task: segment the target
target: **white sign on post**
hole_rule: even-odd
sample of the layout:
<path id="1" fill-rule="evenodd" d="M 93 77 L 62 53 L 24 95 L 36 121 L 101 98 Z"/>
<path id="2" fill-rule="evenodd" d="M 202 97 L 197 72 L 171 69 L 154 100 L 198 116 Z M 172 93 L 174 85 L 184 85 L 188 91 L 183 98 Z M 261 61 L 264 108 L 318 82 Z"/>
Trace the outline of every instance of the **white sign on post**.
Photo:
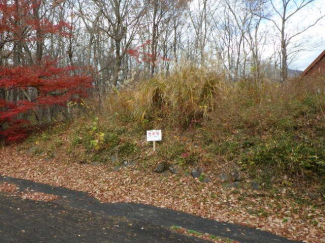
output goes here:
<path id="1" fill-rule="evenodd" d="M 153 141 L 161 141 L 162 139 L 162 135 L 161 130 L 150 130 L 148 131 L 147 132 L 147 140 L 148 142 Z"/>
<path id="2" fill-rule="evenodd" d="M 153 151 L 157 150 L 156 149 L 156 147 L 155 142 L 157 141 L 161 141 L 162 139 L 162 134 L 161 130 L 151 130 L 147 131 L 147 141 L 150 142 L 152 141 L 153 143 Z"/>

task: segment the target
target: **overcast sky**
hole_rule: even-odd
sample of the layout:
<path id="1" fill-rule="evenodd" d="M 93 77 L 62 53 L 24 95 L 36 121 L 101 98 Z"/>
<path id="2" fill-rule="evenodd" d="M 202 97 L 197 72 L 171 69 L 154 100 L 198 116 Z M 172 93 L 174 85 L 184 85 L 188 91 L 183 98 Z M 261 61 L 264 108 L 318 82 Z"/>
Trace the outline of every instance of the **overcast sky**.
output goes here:
<path id="1" fill-rule="evenodd" d="M 292 39 L 291 38 L 291 43 L 288 47 L 288 53 L 292 53 L 293 50 L 299 50 L 299 52 L 295 55 L 293 59 L 289 60 L 289 68 L 291 69 L 304 71 L 325 49 L 325 18 L 324 18 L 314 26 L 310 28 L 306 31 Z M 315 22 L 320 16 L 325 15 L 325 0 L 316 0 L 307 6 L 295 14 L 294 14 L 286 24 L 286 30 L 287 38 L 289 38 L 300 32 L 307 27 L 314 24 Z M 266 35 L 266 42 L 261 43 L 262 49 L 262 56 L 264 59 L 273 58 L 275 52 L 280 54 L 280 33 L 272 22 L 268 20 L 264 20 L 261 24 L 260 30 L 262 35 Z M 274 10 L 271 13 L 270 18 L 274 20 L 280 27 L 282 19 L 278 16 Z M 294 12 L 295 7 L 294 3 L 299 3 L 304 0 L 295 0 L 290 2 L 290 9 L 287 15 Z M 190 6 L 192 11 L 199 7 L 199 2 L 203 0 L 194 0 Z M 282 0 L 273 0 L 274 5 L 279 5 L 278 11 L 281 12 L 282 4 Z M 216 2 L 217 8 L 223 0 L 210 0 L 210 3 Z M 297 49 L 291 48 L 296 45 Z"/>
<path id="2" fill-rule="evenodd" d="M 314 27 L 309 30 L 308 31 L 305 35 L 301 36 L 301 40 L 303 41 L 303 45 L 310 49 L 300 53 L 295 59 L 295 60 L 289 67 L 293 69 L 304 70 L 325 50 L 325 18 Z M 321 12 L 325 15 L 325 0 L 318 0 L 318 3 L 320 3 Z M 313 11 L 312 12 L 308 11 L 307 13 L 306 11 L 307 17 L 308 19 L 312 19 Z M 318 42 L 323 43 L 315 47 L 312 46 L 314 42 Z M 303 22 L 305 21 L 300 21 Z"/>
<path id="3" fill-rule="evenodd" d="M 325 46 L 323 44 L 322 46 L 313 50 L 302 52 L 297 59 L 291 66 L 290 64 L 290 68 L 299 70 L 303 71 L 325 50 Z M 325 30 L 324 31 L 325 33 Z M 323 34 L 324 36 L 324 33 Z"/>

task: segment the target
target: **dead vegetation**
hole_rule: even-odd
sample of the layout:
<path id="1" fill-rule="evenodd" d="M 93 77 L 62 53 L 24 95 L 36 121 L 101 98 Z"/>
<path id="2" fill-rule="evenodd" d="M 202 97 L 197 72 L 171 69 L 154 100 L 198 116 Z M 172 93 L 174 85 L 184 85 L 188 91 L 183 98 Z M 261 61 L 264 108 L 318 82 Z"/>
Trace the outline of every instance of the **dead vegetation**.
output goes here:
<path id="1" fill-rule="evenodd" d="M 282 84 L 261 80 L 257 82 L 247 79 L 234 83 L 227 82 L 221 75 L 201 69 L 185 68 L 166 77 L 159 76 L 128 88 L 112 92 L 100 109 L 92 100 L 85 106 L 88 114 L 69 123 L 61 124 L 30 137 L 24 144 L 14 147 L 8 147 L 1 151 L 1 174 L 28 179 L 87 192 L 105 202 L 137 202 L 175 209 L 213 219 L 247 225 L 269 231 L 292 239 L 318 243 L 325 242 L 324 236 L 325 154 L 325 91 L 325 81 L 321 78 L 310 80 L 295 79 Z M 145 142 L 145 132 L 149 129 L 163 129 L 163 140 L 154 154 L 150 143 Z M 153 172 L 159 162 L 173 167 L 173 171 L 159 174 Z M 199 168 L 204 172 L 195 180 L 191 175 L 192 168 Z"/>

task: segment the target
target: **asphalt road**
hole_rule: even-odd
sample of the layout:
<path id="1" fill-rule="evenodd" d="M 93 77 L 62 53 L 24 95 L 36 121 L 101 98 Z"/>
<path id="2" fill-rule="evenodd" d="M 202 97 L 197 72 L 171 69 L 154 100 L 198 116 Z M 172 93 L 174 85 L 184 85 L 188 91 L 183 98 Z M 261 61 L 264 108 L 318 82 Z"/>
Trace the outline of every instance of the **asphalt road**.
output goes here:
<path id="1" fill-rule="evenodd" d="M 69 243 L 80 242 L 151 242 L 206 242 L 200 240 L 173 233 L 165 228 L 158 226 L 149 223 L 123 217 L 103 216 L 80 209 L 75 209 L 53 203 L 38 202 L 29 200 L 23 200 L 17 197 L 10 197 L 0 193 L 0 243 L 33 243 L 40 242 L 44 243 L 55 242 L 61 243 L 65 242 Z"/>
<path id="2" fill-rule="evenodd" d="M 118 243 L 129 242 L 139 243 L 170 242 L 207 242 L 200 239 L 189 237 L 172 232 L 168 229 L 174 225 L 235 240 L 244 243 L 287 243 L 294 242 L 267 232 L 228 223 L 218 222 L 171 210 L 158 208 L 147 205 L 122 203 L 112 204 L 105 204 L 100 202 L 84 193 L 70 190 L 65 188 L 60 188 L 25 180 L 0 176 L 0 182 L 6 181 L 17 184 L 21 191 L 27 189 L 57 195 L 61 198 L 51 202 L 38 202 L 19 198 L 0 193 L 0 243 L 37 243 L 41 242 L 52 243 L 79 243 L 83 242 L 94 243 L 114 242 Z"/>

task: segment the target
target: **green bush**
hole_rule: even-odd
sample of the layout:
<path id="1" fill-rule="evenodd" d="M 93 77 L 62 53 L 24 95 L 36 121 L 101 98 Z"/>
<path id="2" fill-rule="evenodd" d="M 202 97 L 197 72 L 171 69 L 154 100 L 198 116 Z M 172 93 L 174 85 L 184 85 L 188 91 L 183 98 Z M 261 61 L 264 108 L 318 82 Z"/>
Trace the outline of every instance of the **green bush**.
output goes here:
<path id="1" fill-rule="evenodd" d="M 325 175 L 325 141 L 321 138 L 316 139 L 306 138 L 302 140 L 298 140 L 289 134 L 285 134 L 277 138 L 273 138 L 264 142 L 262 142 L 248 149 L 242 157 L 241 162 L 247 166 L 262 166 L 260 165 L 271 166 L 276 168 L 283 173 L 296 174 L 303 174 L 307 170 L 314 172 L 320 175 Z"/>
<path id="2" fill-rule="evenodd" d="M 176 140 L 174 141 L 165 141 L 160 147 L 159 145 L 158 155 L 167 161 L 177 161 L 183 153 L 185 153 L 185 144 L 180 142 Z"/>

